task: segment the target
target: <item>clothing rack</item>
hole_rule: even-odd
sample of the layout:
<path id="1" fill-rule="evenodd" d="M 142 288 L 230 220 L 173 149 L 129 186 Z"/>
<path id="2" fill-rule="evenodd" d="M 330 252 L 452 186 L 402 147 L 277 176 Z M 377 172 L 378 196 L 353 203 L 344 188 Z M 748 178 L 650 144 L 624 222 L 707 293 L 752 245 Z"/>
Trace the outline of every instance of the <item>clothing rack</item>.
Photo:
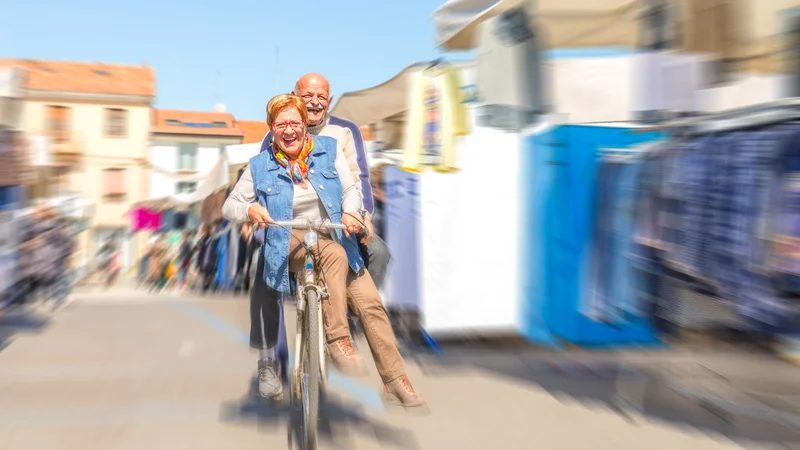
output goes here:
<path id="1" fill-rule="evenodd" d="M 608 162 L 614 162 L 623 163 L 632 162 L 640 157 L 641 153 L 645 152 L 651 148 L 650 146 L 625 148 L 603 148 L 599 150 L 602 152 L 601 160 Z"/>
<path id="2" fill-rule="evenodd" d="M 800 97 L 791 97 L 744 107 L 736 108 L 715 113 L 703 114 L 685 118 L 673 120 L 657 125 L 638 128 L 635 132 L 682 130 L 691 134 L 704 134 L 758 126 L 782 122 L 800 117 Z M 726 124 L 719 122 L 730 121 Z"/>

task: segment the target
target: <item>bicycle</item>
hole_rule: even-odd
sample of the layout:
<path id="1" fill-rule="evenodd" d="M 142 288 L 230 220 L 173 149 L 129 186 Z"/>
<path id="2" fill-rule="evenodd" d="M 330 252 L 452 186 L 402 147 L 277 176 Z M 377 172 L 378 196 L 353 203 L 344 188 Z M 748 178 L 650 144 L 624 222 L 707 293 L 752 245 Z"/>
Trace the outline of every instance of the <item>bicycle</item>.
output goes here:
<path id="1" fill-rule="evenodd" d="M 314 249 L 318 244 L 319 237 L 316 231 L 345 230 L 347 226 L 326 221 L 317 224 L 301 220 L 263 223 L 262 225 L 275 226 L 291 229 L 307 230 L 302 243 L 306 251 L 304 269 L 295 273 L 296 281 L 296 301 L 297 323 L 295 339 L 294 359 L 295 363 L 290 376 L 290 389 L 292 399 L 301 407 L 303 450 L 315 450 L 317 445 L 317 428 L 319 416 L 319 389 L 327 387 L 326 352 L 324 342 L 324 329 L 322 315 L 322 302 L 329 297 L 324 279 L 324 273 L 320 274 Z"/>

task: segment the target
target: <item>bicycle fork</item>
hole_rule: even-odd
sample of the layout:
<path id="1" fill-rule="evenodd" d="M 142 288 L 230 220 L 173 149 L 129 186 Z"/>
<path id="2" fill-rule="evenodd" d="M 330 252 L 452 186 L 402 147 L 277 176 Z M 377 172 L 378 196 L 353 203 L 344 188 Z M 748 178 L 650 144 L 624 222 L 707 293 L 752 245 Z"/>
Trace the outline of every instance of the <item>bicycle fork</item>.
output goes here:
<path id="1" fill-rule="evenodd" d="M 327 293 L 317 286 L 316 273 L 313 257 L 309 253 L 305 259 L 303 282 L 302 284 L 298 283 L 297 316 L 297 329 L 294 356 L 295 364 L 293 370 L 293 377 L 296 382 L 295 385 L 299 387 L 304 354 L 303 350 L 304 346 L 305 333 L 299 331 L 305 329 L 306 309 L 309 305 L 306 301 L 306 292 L 309 290 L 316 290 L 318 302 L 313 307 L 319 308 L 318 321 L 319 355 L 308 355 L 318 357 L 320 361 L 320 376 L 323 386 L 327 386 L 324 327 L 322 316 L 322 303 L 327 297 Z"/>

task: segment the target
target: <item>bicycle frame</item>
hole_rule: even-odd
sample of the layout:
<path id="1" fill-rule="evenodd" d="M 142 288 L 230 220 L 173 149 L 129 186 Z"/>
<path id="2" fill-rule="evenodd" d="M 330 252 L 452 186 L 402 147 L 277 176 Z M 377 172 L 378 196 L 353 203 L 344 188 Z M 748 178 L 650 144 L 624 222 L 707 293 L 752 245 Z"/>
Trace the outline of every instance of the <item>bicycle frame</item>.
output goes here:
<path id="1" fill-rule="evenodd" d="M 311 449 L 316 449 L 317 427 L 319 408 L 319 389 L 327 388 L 325 337 L 322 315 L 322 302 L 329 298 L 327 287 L 320 280 L 314 248 L 318 245 L 319 236 L 314 228 L 323 229 L 347 229 L 343 224 L 324 223 L 316 227 L 309 222 L 293 221 L 291 222 L 275 222 L 271 224 L 279 227 L 305 229 L 306 231 L 302 244 L 306 252 L 303 269 L 296 273 L 297 323 L 294 354 L 295 362 L 292 372 L 292 379 L 294 386 L 293 398 L 298 400 L 302 406 L 304 426 L 304 445 Z M 306 342 L 312 338 L 318 342 Z M 314 374 L 318 370 L 320 374 Z"/>
<path id="2" fill-rule="evenodd" d="M 297 316 L 297 321 L 295 341 L 294 359 L 296 362 L 293 369 L 293 374 L 295 385 L 299 389 L 300 368 L 302 367 L 303 350 L 305 342 L 306 319 L 308 315 L 306 309 L 308 305 L 306 301 L 308 291 L 313 290 L 317 291 L 318 304 L 314 306 L 319 308 L 318 321 L 319 351 L 321 379 L 323 386 L 327 386 L 325 348 L 324 343 L 324 327 L 322 319 L 322 303 L 328 296 L 327 287 L 319 285 L 318 280 L 317 267 L 311 249 L 306 246 L 306 256 L 303 270 L 297 273 L 297 302 L 296 306 Z"/>

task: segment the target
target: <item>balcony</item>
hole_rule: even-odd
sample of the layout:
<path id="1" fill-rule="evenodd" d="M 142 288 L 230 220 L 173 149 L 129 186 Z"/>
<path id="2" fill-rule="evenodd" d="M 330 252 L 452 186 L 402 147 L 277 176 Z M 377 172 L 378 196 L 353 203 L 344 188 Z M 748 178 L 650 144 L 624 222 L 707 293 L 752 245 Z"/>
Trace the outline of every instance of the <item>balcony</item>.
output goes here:
<path id="1" fill-rule="evenodd" d="M 47 142 L 43 144 L 43 148 L 37 150 L 36 162 L 41 165 L 60 166 L 64 166 L 68 167 L 77 165 L 82 161 L 86 151 L 85 139 L 82 133 L 70 130 L 41 130 L 37 132 L 30 133 L 30 135 L 38 135 L 47 138 Z"/>
<path id="2" fill-rule="evenodd" d="M 85 140 L 82 135 L 83 134 L 70 130 L 44 130 L 41 134 L 49 138 L 51 154 L 56 155 L 83 155 L 85 152 Z"/>

